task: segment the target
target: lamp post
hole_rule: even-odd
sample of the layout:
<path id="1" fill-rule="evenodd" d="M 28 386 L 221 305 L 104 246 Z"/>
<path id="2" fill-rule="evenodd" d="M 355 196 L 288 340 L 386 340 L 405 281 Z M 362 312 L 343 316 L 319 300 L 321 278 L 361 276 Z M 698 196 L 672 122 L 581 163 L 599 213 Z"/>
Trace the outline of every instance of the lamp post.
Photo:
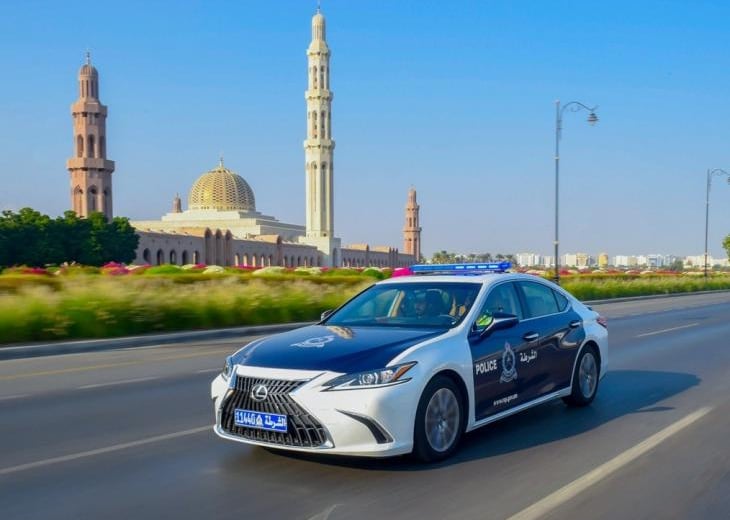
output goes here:
<path id="1" fill-rule="evenodd" d="M 728 183 L 730 183 L 730 173 L 720 168 L 707 170 L 706 193 L 706 209 L 705 232 L 704 264 L 704 277 L 706 282 L 708 275 L 708 242 L 709 220 L 709 209 L 710 201 L 709 197 L 711 188 L 712 177 L 724 175 L 728 177 Z"/>
<path id="2" fill-rule="evenodd" d="M 562 122 L 564 110 L 568 109 L 572 112 L 577 112 L 584 109 L 590 113 L 586 121 L 592 126 L 598 122 L 598 118 L 595 112 L 598 106 L 590 107 L 578 101 L 573 101 L 561 106 L 560 100 L 556 100 L 555 154 L 555 228 L 554 247 L 555 283 L 560 284 L 559 238 L 559 164 L 560 158 L 559 147 L 562 131 Z"/>

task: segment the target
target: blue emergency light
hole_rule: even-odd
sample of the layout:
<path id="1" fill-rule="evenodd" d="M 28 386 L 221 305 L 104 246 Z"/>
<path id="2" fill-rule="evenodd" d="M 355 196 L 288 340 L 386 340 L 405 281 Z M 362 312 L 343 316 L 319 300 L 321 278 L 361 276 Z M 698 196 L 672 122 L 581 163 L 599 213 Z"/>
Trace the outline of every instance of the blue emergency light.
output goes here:
<path id="1" fill-rule="evenodd" d="M 410 271 L 414 274 L 444 274 L 467 275 L 476 275 L 488 273 L 503 273 L 511 267 L 511 262 L 503 262 L 479 263 L 447 264 L 424 264 L 414 265 L 410 267 Z"/>

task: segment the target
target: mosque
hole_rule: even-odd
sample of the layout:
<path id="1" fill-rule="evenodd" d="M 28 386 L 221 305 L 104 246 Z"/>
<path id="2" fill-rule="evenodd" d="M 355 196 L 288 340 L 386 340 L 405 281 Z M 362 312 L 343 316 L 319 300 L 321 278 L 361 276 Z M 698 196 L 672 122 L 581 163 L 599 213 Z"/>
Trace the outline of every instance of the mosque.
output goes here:
<path id="1" fill-rule="evenodd" d="M 285 223 L 256 209 L 254 192 L 244 178 L 225 166 L 222 159 L 217 166 L 199 177 L 190 190 L 185 211 L 179 196 L 174 198 L 171 212 L 154 221 L 131 221 L 140 238 L 135 263 L 156 265 L 167 263 L 179 265 L 202 262 L 209 265 L 270 266 L 296 267 L 300 266 L 399 267 L 417 263 L 421 256 L 421 229 L 415 188 L 409 190 L 406 202 L 403 251 L 395 247 L 360 244 L 343 246 L 334 229 L 334 142 L 331 130 L 333 93 L 330 89 L 330 51 L 326 41 L 326 20 L 318 9 L 312 20 L 312 40 L 307 50 L 308 64 L 308 87 L 305 93 L 307 112 L 307 135 L 304 141 L 306 220 L 304 225 Z M 75 153 L 66 163 L 70 174 L 71 208 L 81 217 L 98 210 L 112 219 L 112 176 L 116 163 L 107 159 L 106 125 L 107 107 L 99 102 L 99 76 L 88 55 L 79 73 L 79 98 L 72 106 Z"/>

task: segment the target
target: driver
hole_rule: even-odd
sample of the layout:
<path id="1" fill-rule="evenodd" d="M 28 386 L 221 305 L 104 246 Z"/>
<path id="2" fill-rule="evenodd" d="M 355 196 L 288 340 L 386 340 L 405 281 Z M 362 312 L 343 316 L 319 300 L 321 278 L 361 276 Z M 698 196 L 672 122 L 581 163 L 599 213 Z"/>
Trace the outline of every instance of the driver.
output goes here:
<path id="1" fill-rule="evenodd" d="M 426 316 L 427 307 L 426 296 L 426 292 L 420 292 L 415 295 L 415 298 L 413 304 L 413 310 L 416 318 L 422 318 Z"/>

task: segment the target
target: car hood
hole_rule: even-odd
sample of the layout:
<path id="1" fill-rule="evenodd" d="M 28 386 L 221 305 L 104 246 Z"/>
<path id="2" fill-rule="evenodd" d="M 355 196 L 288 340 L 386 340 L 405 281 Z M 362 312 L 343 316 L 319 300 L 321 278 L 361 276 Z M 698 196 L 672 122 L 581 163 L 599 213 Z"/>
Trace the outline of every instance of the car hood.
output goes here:
<path id="1" fill-rule="evenodd" d="M 283 369 L 320 370 L 348 373 L 383 368 L 396 356 L 417 343 L 444 333 L 446 329 L 379 327 L 349 327 L 313 325 L 253 341 L 233 356 L 233 362 L 240 365 Z"/>

